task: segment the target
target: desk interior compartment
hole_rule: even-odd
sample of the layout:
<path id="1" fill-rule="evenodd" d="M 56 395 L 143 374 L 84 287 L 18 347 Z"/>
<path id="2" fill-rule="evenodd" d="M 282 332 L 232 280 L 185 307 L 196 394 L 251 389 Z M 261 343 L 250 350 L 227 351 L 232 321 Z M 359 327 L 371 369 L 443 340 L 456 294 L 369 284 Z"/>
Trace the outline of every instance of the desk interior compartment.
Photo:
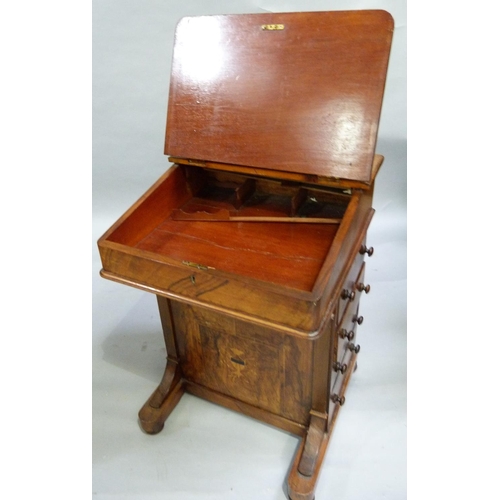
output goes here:
<path id="1" fill-rule="evenodd" d="M 208 171 L 197 167 L 174 166 L 102 239 L 119 244 L 123 250 L 141 251 L 144 258 L 158 259 L 179 265 L 192 265 L 204 270 L 232 274 L 300 291 L 312 290 L 337 233 L 351 197 L 340 189 L 319 188 L 303 184 L 231 173 Z"/>

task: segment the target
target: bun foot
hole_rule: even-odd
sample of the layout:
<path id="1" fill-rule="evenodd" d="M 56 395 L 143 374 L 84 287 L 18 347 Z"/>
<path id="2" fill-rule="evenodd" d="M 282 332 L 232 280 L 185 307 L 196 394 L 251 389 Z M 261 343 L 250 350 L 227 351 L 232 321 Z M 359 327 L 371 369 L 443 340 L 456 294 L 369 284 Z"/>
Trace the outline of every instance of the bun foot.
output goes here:
<path id="1" fill-rule="evenodd" d="M 150 422 L 142 420 L 139 419 L 140 426 L 145 433 L 152 435 L 158 434 L 159 433 L 163 430 L 164 426 L 164 422 Z"/>

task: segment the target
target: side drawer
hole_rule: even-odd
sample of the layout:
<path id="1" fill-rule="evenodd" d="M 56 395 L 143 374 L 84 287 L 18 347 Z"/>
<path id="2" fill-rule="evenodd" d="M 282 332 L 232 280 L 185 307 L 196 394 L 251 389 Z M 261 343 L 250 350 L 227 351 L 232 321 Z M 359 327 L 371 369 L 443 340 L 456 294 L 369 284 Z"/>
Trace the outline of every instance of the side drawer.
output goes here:
<path id="1" fill-rule="evenodd" d="M 356 290 L 355 300 L 346 308 L 340 324 L 337 329 L 336 335 L 337 345 L 337 362 L 345 363 L 344 359 L 348 350 L 349 344 L 356 344 L 356 336 L 359 317 L 359 313 L 361 293 L 356 287 L 359 284 L 364 284 L 365 265 L 363 264 L 359 273 L 354 283 L 354 287 Z"/>
<path id="2" fill-rule="evenodd" d="M 356 289 L 356 285 L 359 275 L 364 264 L 364 254 L 357 253 L 356 257 L 348 273 L 347 277 L 342 286 L 341 293 L 338 301 L 337 314 L 338 321 L 337 322 L 338 326 L 341 322 L 347 308 L 357 301 L 359 298 L 360 293 Z"/>
<path id="3" fill-rule="evenodd" d="M 351 354 L 350 345 L 354 350 L 356 347 L 356 337 L 359 314 L 359 303 L 361 294 L 358 290 L 355 298 L 345 309 L 340 323 L 335 329 L 333 333 L 333 346 L 332 365 L 331 390 L 339 383 L 338 379 L 343 377 L 343 373 L 346 369 L 350 360 Z M 354 284 L 363 283 L 365 267 L 363 264 Z"/>

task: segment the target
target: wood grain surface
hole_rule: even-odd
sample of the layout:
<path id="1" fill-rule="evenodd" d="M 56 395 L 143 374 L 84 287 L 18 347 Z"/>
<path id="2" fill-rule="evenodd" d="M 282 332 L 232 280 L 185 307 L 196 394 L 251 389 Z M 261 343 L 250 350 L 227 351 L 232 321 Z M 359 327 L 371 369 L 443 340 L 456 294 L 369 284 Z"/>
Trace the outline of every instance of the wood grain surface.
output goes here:
<path id="1" fill-rule="evenodd" d="M 177 26 L 164 151 L 179 161 L 150 188 L 98 241 L 104 277 L 157 294 L 168 360 L 160 383 L 138 414 L 144 432 L 157 433 L 186 391 L 303 437 L 287 477 L 290 500 L 312 500 L 324 457 L 360 349 L 355 340 L 361 292 L 368 290 L 363 282 L 366 233 L 372 217 L 373 182 L 384 158 L 374 154 L 394 21 L 386 11 L 362 11 L 235 15 L 183 18 Z"/>
<path id="2" fill-rule="evenodd" d="M 174 157 L 225 163 L 251 167 L 364 181 L 370 180 L 393 28 L 393 19 L 386 11 L 366 11 L 262 14 L 189 17 L 181 19 L 177 27 L 173 58 L 165 147 L 165 153 Z M 283 24 L 283 30 L 261 29 L 265 24 Z"/>

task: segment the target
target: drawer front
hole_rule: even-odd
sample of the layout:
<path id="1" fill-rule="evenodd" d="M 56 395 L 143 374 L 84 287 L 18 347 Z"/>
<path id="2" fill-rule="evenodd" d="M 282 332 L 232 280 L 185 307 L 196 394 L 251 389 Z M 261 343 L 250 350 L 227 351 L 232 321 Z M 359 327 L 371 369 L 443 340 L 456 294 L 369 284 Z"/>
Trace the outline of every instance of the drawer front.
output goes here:
<path id="1" fill-rule="evenodd" d="M 360 292 L 356 289 L 356 285 L 359 275 L 364 264 L 364 255 L 357 253 L 355 260 L 349 271 L 348 275 L 342 286 L 341 292 L 341 296 L 339 297 L 337 311 L 338 312 L 337 319 L 338 317 L 337 325 L 340 325 L 347 308 L 359 299 Z"/>
<path id="2" fill-rule="evenodd" d="M 356 339 L 356 331 L 357 323 L 352 323 L 351 319 L 358 311 L 358 301 L 349 307 L 345 316 L 345 320 L 336 330 L 334 334 L 334 348 L 332 368 L 331 387 L 332 391 L 334 386 L 339 381 L 336 379 L 342 378 L 349 363 L 351 352 L 348 347 L 350 343 L 355 345 Z"/>
<path id="3" fill-rule="evenodd" d="M 337 356 L 336 360 L 341 363 L 345 363 L 344 359 L 347 351 L 349 344 L 355 344 L 356 342 L 357 323 L 353 322 L 353 318 L 356 318 L 359 310 L 359 298 L 347 310 L 344 316 L 344 320 L 338 328 L 336 333 L 338 349 L 337 350 Z"/>
<path id="4" fill-rule="evenodd" d="M 357 346 L 357 331 L 361 293 L 357 291 L 355 299 L 347 305 L 345 309 L 339 324 L 334 329 L 333 343 L 332 368 L 331 389 L 333 390 L 334 386 L 339 384 L 343 376 L 342 372 L 348 366 L 352 352 L 349 347 Z M 353 283 L 363 283 L 365 268 L 363 264 L 359 273 Z"/>
<path id="5" fill-rule="evenodd" d="M 338 326 L 336 334 L 338 347 L 337 352 L 337 361 L 345 363 L 344 359 L 348 348 L 349 344 L 356 344 L 356 335 L 359 315 L 361 292 L 356 289 L 356 295 L 354 299 L 345 310 L 340 325 Z M 354 289 L 357 283 L 363 283 L 365 270 L 364 263 L 354 283 Z"/>

